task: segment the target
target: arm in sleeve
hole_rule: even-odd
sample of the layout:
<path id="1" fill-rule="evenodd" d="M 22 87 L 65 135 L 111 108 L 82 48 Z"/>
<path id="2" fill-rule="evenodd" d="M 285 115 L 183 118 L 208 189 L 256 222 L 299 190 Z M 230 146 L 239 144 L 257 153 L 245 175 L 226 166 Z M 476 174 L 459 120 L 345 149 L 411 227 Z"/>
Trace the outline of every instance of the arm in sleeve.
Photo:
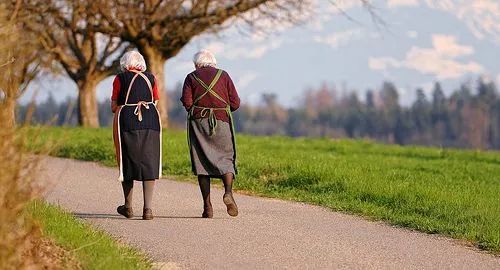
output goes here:
<path id="1" fill-rule="evenodd" d="M 182 95 L 180 99 L 180 100 L 187 111 L 192 107 L 193 103 L 193 99 L 192 86 L 190 81 L 189 74 L 185 79 L 182 91 Z"/>
<path id="2" fill-rule="evenodd" d="M 113 89 L 111 99 L 112 100 L 116 101 L 118 98 L 118 97 L 120 90 L 121 84 L 120 86 L 120 81 L 118 76 L 115 76 L 113 83 Z"/>
<path id="3" fill-rule="evenodd" d="M 240 104 L 240 99 L 238 95 L 237 91 L 232 80 L 228 74 L 227 79 L 227 86 L 229 99 L 229 103 L 231 110 L 231 111 L 235 111 L 239 108 Z"/>
<path id="4" fill-rule="evenodd" d="M 157 85 L 158 80 L 157 80 L 156 76 L 153 75 L 154 79 L 154 83 L 152 91 L 153 91 L 153 99 L 154 101 L 158 101 L 160 99 L 159 95 L 159 91 L 157 86 L 158 84 Z"/>
<path id="5" fill-rule="evenodd" d="M 113 113 L 115 113 L 118 107 L 117 104 L 118 97 L 120 90 L 120 81 L 118 76 L 116 76 L 113 82 L 113 89 L 111 99 L 111 109 Z"/>

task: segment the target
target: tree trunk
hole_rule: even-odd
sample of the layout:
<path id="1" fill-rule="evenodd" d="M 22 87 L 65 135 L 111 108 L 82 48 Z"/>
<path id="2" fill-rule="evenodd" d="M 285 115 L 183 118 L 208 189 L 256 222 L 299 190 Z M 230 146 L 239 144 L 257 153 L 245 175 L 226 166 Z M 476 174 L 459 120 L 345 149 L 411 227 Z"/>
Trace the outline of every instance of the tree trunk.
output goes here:
<path id="1" fill-rule="evenodd" d="M 0 112 L 0 121 L 2 121 L 2 128 L 6 128 L 9 129 L 14 128 L 15 124 L 15 115 L 16 103 L 16 99 L 11 98 L 6 96 L 1 105 Z"/>
<path id="2" fill-rule="evenodd" d="M 148 67 L 151 73 L 155 75 L 157 87 L 159 94 L 160 99 L 157 106 L 161 117 L 162 128 L 168 127 L 168 98 L 165 87 L 165 81 L 164 66 L 166 59 L 162 56 L 161 52 L 149 46 L 144 46 L 141 51 L 146 59 Z"/>
<path id="3" fill-rule="evenodd" d="M 96 86 L 99 80 L 93 79 L 85 79 L 77 82 L 79 95 L 78 98 L 78 122 L 80 126 L 95 128 L 99 127 L 98 112 L 96 97 Z"/>

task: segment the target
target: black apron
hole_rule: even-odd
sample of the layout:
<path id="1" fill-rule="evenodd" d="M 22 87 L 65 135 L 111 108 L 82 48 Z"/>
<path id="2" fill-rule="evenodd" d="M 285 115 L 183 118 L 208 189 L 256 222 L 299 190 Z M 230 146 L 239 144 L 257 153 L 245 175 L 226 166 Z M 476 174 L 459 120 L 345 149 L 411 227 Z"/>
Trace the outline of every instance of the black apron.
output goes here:
<path id="1" fill-rule="evenodd" d="M 144 73 L 136 71 L 128 71 L 118 75 L 121 83 L 120 95 L 118 101 L 119 108 L 115 116 L 114 126 L 117 143 L 115 143 L 120 172 L 119 177 L 119 181 L 129 181 L 136 180 L 140 181 L 157 179 L 161 177 L 162 168 L 161 141 L 161 127 L 160 116 L 155 104 L 151 81 L 154 81 L 154 76 L 148 73 Z"/>

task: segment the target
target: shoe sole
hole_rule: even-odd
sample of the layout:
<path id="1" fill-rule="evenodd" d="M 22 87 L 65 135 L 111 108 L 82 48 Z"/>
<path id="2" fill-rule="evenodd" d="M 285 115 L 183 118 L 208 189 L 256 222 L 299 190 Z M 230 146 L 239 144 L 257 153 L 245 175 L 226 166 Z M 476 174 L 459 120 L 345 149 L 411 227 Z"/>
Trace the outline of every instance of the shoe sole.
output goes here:
<path id="1" fill-rule="evenodd" d="M 227 212 L 230 216 L 234 217 L 238 215 L 238 209 L 236 204 L 234 200 L 230 199 L 232 198 L 228 196 L 224 196 L 226 197 L 223 197 L 223 201 L 227 208 Z"/>
<path id="2" fill-rule="evenodd" d="M 127 218 L 128 219 L 130 219 L 134 217 L 134 215 L 133 214 L 129 215 L 128 215 L 125 213 L 120 212 L 117 207 L 117 210 L 118 214 L 119 214 Z"/>
<path id="3" fill-rule="evenodd" d="M 213 218 L 213 213 L 209 214 L 206 215 L 202 214 L 202 218 Z"/>
<path id="4" fill-rule="evenodd" d="M 144 209 L 143 212 L 142 219 L 145 220 L 152 220 L 154 216 L 151 210 L 152 209 L 147 208 L 149 209 Z M 146 211 L 147 210 L 149 211 Z"/>

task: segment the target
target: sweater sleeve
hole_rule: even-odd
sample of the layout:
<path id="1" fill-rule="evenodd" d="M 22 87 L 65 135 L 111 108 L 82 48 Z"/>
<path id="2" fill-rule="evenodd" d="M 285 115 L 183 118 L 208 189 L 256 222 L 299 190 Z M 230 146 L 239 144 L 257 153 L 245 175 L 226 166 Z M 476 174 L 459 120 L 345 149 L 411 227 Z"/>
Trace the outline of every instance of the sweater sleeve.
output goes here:
<path id="1" fill-rule="evenodd" d="M 239 108 L 240 104 L 240 99 L 238 95 L 237 91 L 232 80 L 228 74 L 226 72 L 227 76 L 227 86 L 229 99 L 229 103 L 231 110 L 231 111 L 235 111 Z"/>
<path id="2" fill-rule="evenodd" d="M 121 84 L 120 86 L 120 81 L 118 76 L 115 76 L 113 83 L 113 89 L 112 93 L 111 100 L 115 101 L 119 98 L 118 97 L 120 90 Z"/>
<path id="3" fill-rule="evenodd" d="M 157 101 L 158 99 L 159 101 L 159 91 L 157 85 L 157 81 L 158 83 L 156 76 L 153 75 L 154 79 L 154 83 L 152 91 L 153 91 L 153 100 Z"/>
<path id="4" fill-rule="evenodd" d="M 193 103 L 193 91 L 192 86 L 189 75 L 185 78 L 185 79 L 182 91 L 182 95 L 180 100 L 187 111 L 192 107 Z"/>

